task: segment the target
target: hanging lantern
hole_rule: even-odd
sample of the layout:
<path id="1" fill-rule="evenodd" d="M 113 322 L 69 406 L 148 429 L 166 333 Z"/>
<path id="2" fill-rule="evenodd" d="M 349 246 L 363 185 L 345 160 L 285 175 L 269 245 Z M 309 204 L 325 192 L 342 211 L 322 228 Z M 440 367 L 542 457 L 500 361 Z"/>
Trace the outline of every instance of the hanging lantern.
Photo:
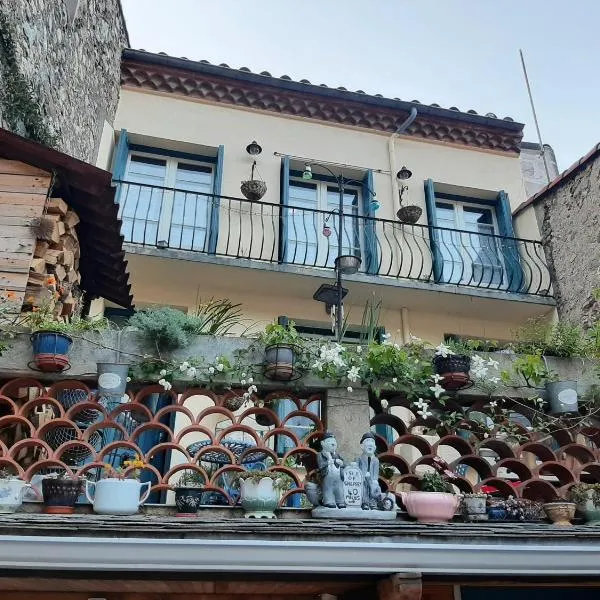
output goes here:
<path id="1" fill-rule="evenodd" d="M 323 236 L 327 238 L 331 236 L 332 232 L 331 228 L 328 225 L 324 225 L 323 228 L 322 232 Z"/>
<path id="2" fill-rule="evenodd" d="M 380 203 L 377 199 L 373 199 L 370 204 L 370 207 L 373 212 L 378 210 L 380 207 Z"/>

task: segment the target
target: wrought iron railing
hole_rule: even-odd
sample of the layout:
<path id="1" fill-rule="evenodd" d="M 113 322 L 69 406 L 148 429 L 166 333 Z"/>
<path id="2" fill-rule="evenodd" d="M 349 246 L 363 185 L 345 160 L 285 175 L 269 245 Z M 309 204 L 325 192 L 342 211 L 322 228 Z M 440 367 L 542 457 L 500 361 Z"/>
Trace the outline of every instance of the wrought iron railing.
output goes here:
<path id="1" fill-rule="evenodd" d="M 118 195 L 120 206 L 119 215 L 123 222 L 122 231 L 126 242 L 147 246 L 201 252 L 221 256 L 320 268 L 333 268 L 338 246 L 338 221 L 330 212 L 298 206 L 291 206 L 122 181 Z M 551 295 L 551 283 L 542 243 L 535 241 L 464 230 L 451 229 L 361 216 L 356 206 L 353 213 L 349 209 L 343 220 L 342 241 L 344 253 L 361 256 L 363 273 L 389 278 L 414 280 L 542 296 Z"/>

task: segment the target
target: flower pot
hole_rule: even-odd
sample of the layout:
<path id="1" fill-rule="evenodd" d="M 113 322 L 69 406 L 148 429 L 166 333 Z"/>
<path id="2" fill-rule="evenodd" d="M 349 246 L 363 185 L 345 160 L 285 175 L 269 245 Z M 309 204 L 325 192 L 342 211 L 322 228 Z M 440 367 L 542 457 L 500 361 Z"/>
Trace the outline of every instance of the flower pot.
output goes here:
<path id="1" fill-rule="evenodd" d="M 280 498 L 280 491 L 275 488 L 273 478 L 269 477 L 263 477 L 259 480 L 247 479 L 240 479 L 240 488 L 241 494 L 240 501 L 245 513 L 245 518 L 276 518 L 274 511 L 278 506 Z"/>
<path id="2" fill-rule="evenodd" d="M 399 220 L 403 223 L 409 224 L 413 224 L 417 223 L 423 212 L 421 207 L 414 205 L 409 205 L 403 206 L 397 211 L 397 216 Z"/>
<path id="3" fill-rule="evenodd" d="M 402 501 L 409 515 L 422 523 L 444 523 L 449 521 L 454 517 L 460 501 L 460 496 L 448 493 L 440 492 L 430 492 L 412 491 L 410 492 L 401 492 Z"/>
<path id="4" fill-rule="evenodd" d="M 577 413 L 578 409 L 577 381 L 560 381 L 558 382 L 547 382 L 545 385 L 545 399 L 549 404 L 551 414 Z"/>
<path id="5" fill-rule="evenodd" d="M 98 385 L 98 394 L 105 396 L 115 396 L 122 397 L 126 390 L 128 373 L 130 365 L 121 363 L 97 363 Z"/>
<path id="6" fill-rule="evenodd" d="M 43 372 L 61 372 L 71 367 L 67 357 L 72 343 L 72 338 L 65 334 L 47 331 L 39 331 L 31 335 L 31 339 L 34 358 L 33 363 L 35 368 Z"/>
<path id="7" fill-rule="evenodd" d="M 487 502 L 487 498 L 485 494 L 479 495 L 471 495 L 463 497 L 463 505 L 465 517 L 470 521 L 484 521 L 488 520 L 487 508 L 486 504 Z"/>
<path id="8" fill-rule="evenodd" d="M 42 492 L 44 504 L 45 505 L 43 511 L 48 514 L 72 514 L 78 498 L 83 491 L 83 483 L 81 479 L 45 477 L 42 481 Z"/>
<path id="9" fill-rule="evenodd" d="M 544 510 L 549 519 L 553 522 L 554 525 L 564 527 L 568 527 L 573 526 L 571 522 L 575 515 L 576 504 L 574 503 L 563 501 L 556 501 L 558 502 L 547 503 L 543 505 Z"/>
<path id="10" fill-rule="evenodd" d="M 93 503 L 94 512 L 99 514 L 116 515 L 132 515 L 137 513 L 139 508 L 147 499 L 150 493 L 151 482 L 146 482 L 143 484 L 134 479 L 105 478 L 97 482 L 86 481 L 85 494 L 90 503 Z M 140 496 L 143 487 L 146 487 L 145 492 Z M 94 490 L 93 498 L 90 492 L 92 487 Z"/>
<path id="11" fill-rule="evenodd" d="M 462 389 L 470 384 L 470 380 L 469 373 L 471 365 L 471 357 L 464 355 L 450 355 L 445 357 L 441 356 L 435 356 L 432 362 L 436 373 L 444 378 L 441 382 L 443 388 L 450 391 Z"/>
<path id="12" fill-rule="evenodd" d="M 256 180 L 246 180 L 241 183 L 240 189 L 243 195 L 248 199 L 252 201 L 257 201 L 261 199 L 265 194 L 267 190 L 267 186 L 264 181 Z"/>
<path id="13" fill-rule="evenodd" d="M 279 344 L 270 346 L 265 349 L 265 357 L 264 376 L 270 380 L 281 381 L 289 381 L 298 377 L 298 372 L 294 367 L 296 359 L 297 351 L 295 346 L 287 344 Z"/>
<path id="14" fill-rule="evenodd" d="M 182 486 L 175 489 L 175 503 L 178 511 L 176 516 L 181 517 L 195 517 L 198 509 L 202 503 L 203 488 L 197 487 L 186 487 Z"/>
<path id="15" fill-rule="evenodd" d="M 22 504 L 24 493 L 27 488 L 33 488 L 30 484 L 23 481 L 15 477 L 0 479 L 0 513 L 4 514 L 16 512 Z"/>
<path id="16" fill-rule="evenodd" d="M 488 519 L 491 521 L 502 521 L 506 520 L 507 516 L 507 512 L 505 507 L 501 505 L 497 505 L 495 506 L 490 506 L 488 509 Z"/>
<path id="17" fill-rule="evenodd" d="M 596 504 L 593 498 L 594 492 L 593 488 L 585 492 L 586 499 L 584 503 L 577 504 L 577 509 L 584 513 L 587 524 L 600 525 L 600 505 Z"/>

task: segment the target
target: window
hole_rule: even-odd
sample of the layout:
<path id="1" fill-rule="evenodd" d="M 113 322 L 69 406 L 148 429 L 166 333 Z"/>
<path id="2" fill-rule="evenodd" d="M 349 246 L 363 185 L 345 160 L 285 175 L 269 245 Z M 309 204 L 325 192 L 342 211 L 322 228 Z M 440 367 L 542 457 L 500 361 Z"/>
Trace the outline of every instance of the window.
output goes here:
<path id="1" fill-rule="evenodd" d="M 215 156 L 203 156 L 130 144 L 127 130 L 121 130 L 113 161 L 113 179 L 119 186 L 117 197 L 120 206 L 119 215 L 123 222 L 122 231 L 126 241 L 150 245 L 215 253 L 218 239 L 220 199 L 224 153 L 224 147 L 219 145 Z"/>
<path id="2" fill-rule="evenodd" d="M 128 242 L 150 244 L 165 243 L 170 247 L 192 250 L 206 250 L 211 215 L 214 165 L 175 158 L 154 156 L 150 154 L 131 151 L 128 160 L 125 176 L 127 182 L 120 200 L 121 209 L 120 214 L 123 224 L 122 232 Z"/>
<path id="3" fill-rule="evenodd" d="M 443 193 L 435 189 L 433 181 L 428 179 L 425 183 L 425 194 L 429 225 L 429 234 L 432 256 L 432 273 L 436 282 L 518 292 L 522 289 L 525 280 L 519 253 L 518 241 L 514 235 L 510 205 L 507 194 L 501 190 L 493 199 L 480 199 Z"/>
<path id="4" fill-rule="evenodd" d="M 443 262 L 441 280 L 446 283 L 459 283 L 499 287 L 503 284 L 504 269 L 499 238 L 493 237 L 498 234 L 494 208 L 453 200 L 436 200 L 435 206 L 437 226 L 441 228 L 439 232 L 441 253 Z"/>
<path id="5" fill-rule="evenodd" d="M 339 187 L 325 182 L 312 181 L 308 182 L 297 179 L 290 179 L 289 200 L 287 214 L 287 241 L 285 262 L 324 267 L 333 267 L 338 253 L 338 235 L 339 223 L 337 210 L 339 206 Z M 342 243 L 343 253 L 361 257 L 361 249 L 359 231 L 359 203 L 360 189 L 347 187 L 344 194 L 344 215 L 342 227 Z M 322 234 L 325 223 L 330 228 L 331 234 L 328 238 Z"/>
<path id="6" fill-rule="evenodd" d="M 379 270 L 378 247 L 374 215 L 373 194 L 374 188 L 372 171 L 367 169 L 362 181 L 350 182 L 344 186 L 344 217 L 340 233 L 337 209 L 339 205 L 339 187 L 333 177 L 313 173 L 313 178 L 308 181 L 302 179 L 302 171 L 290 170 L 290 157 L 284 156 L 281 165 L 281 216 L 279 234 L 279 262 L 322 267 L 333 267 L 338 253 L 338 235 L 341 235 L 342 253 L 361 257 L 361 270 L 375 275 Z"/>

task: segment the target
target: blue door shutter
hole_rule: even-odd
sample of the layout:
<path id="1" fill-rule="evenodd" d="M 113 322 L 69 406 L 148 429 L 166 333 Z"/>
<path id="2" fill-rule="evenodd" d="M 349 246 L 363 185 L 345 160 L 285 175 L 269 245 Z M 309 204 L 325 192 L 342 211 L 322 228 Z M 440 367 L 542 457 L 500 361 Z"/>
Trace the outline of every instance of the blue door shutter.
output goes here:
<path id="1" fill-rule="evenodd" d="M 508 291 L 519 292 L 524 288 L 524 276 L 519 251 L 518 242 L 514 240 L 515 236 L 513 225 L 511 208 L 508 196 L 504 191 L 499 191 L 498 196 L 496 215 L 498 221 L 499 233 L 504 239 L 499 240 L 501 244 L 501 252 L 505 265 Z"/>
<path id="2" fill-rule="evenodd" d="M 286 208 L 289 204 L 290 169 L 290 163 L 288 155 L 281 158 L 280 191 L 280 205 L 279 216 L 279 254 L 278 258 L 280 263 L 286 262 L 286 256 L 288 236 L 287 227 L 287 210 Z"/>
<path id="3" fill-rule="evenodd" d="M 369 219 L 364 219 L 364 244 L 365 254 L 364 259 L 366 272 L 370 274 L 377 274 L 379 270 L 379 265 L 376 226 L 376 221 Z M 363 204 L 363 213 L 365 217 L 375 217 L 375 211 L 372 205 L 374 198 L 373 170 L 368 170 L 363 180 L 363 188 L 362 192 Z"/>
<path id="4" fill-rule="evenodd" d="M 118 140 L 117 146 L 116 146 L 113 158 L 113 180 L 119 181 L 124 180 L 125 176 L 129 149 L 128 135 L 126 129 L 121 129 Z"/>
<path id="5" fill-rule="evenodd" d="M 433 180 L 429 179 L 425 181 L 425 195 L 426 207 L 428 218 L 430 245 L 431 243 L 433 277 L 436 282 L 440 282 L 442 278 L 443 263 L 443 259 L 440 247 L 440 232 L 433 228 L 437 226 L 437 221 L 435 199 L 435 192 Z"/>
<path id="6" fill-rule="evenodd" d="M 218 237 L 219 231 L 219 221 L 220 199 L 223 175 L 224 157 L 224 146 L 220 144 L 217 154 L 217 159 L 213 184 L 213 195 L 210 216 L 210 226 L 208 238 L 208 252 L 215 255 L 217 248 Z"/>

